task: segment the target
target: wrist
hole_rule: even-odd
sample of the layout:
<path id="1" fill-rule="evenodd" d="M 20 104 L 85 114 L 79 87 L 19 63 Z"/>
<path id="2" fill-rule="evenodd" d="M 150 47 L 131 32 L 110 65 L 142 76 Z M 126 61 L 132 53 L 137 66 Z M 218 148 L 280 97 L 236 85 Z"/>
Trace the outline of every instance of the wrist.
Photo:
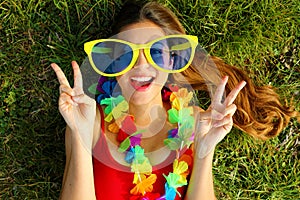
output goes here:
<path id="1" fill-rule="evenodd" d="M 204 140 L 202 140 L 202 141 L 197 144 L 199 145 L 196 145 L 195 157 L 197 157 L 199 159 L 203 159 L 207 157 L 213 157 L 214 151 L 215 149 L 215 145 L 209 143 Z"/>
<path id="2" fill-rule="evenodd" d="M 201 152 L 198 148 L 196 151 L 194 155 L 194 159 L 198 161 L 212 161 L 214 154 L 214 152 L 215 148 L 211 148 L 209 152 L 207 150 L 205 153 Z"/>
<path id="3" fill-rule="evenodd" d="M 85 148 L 88 152 L 91 152 L 92 148 L 92 138 L 93 140 L 92 133 L 94 131 L 90 130 L 87 130 L 83 132 L 83 131 L 74 130 L 74 132 L 72 129 L 71 141 L 72 139 L 72 145 L 73 145 Z"/>

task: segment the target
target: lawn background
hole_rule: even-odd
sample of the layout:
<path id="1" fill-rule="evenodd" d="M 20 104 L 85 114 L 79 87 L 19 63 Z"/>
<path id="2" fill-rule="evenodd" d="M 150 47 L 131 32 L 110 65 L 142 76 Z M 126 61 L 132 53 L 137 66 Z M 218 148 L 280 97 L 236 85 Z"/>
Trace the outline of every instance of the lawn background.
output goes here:
<path id="1" fill-rule="evenodd" d="M 58 199 L 64 166 L 64 130 L 65 124 L 57 109 L 58 89 L 58 82 L 54 73 L 49 66 L 52 61 L 58 63 L 66 73 L 68 78 L 72 81 L 71 60 L 80 62 L 84 59 L 83 42 L 108 36 L 112 17 L 120 9 L 121 1 L 67 0 L 1 0 L 0 5 L 0 140 L 0 199 Z M 269 84 L 277 87 L 280 94 L 288 100 L 294 98 L 296 109 L 300 109 L 300 6 L 300 0 L 248 1 L 210 0 L 196 1 L 173 0 L 175 1 L 158 1 L 175 11 L 189 34 L 198 35 L 200 44 L 211 54 L 221 57 L 228 63 L 239 67 L 247 71 L 257 85 Z M 254 139 L 235 129 L 219 144 L 215 154 L 213 168 L 217 196 L 221 199 L 300 199 L 300 169 L 299 157 L 300 143 L 299 136 L 300 124 L 293 119 L 279 137 L 264 142 Z"/>

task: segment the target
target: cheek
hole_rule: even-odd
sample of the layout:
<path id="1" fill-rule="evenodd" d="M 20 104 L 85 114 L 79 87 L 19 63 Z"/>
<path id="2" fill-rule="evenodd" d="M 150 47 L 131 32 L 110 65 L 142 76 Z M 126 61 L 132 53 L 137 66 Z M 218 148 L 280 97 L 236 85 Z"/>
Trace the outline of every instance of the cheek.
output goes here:
<path id="1" fill-rule="evenodd" d="M 126 85 L 127 85 L 129 84 L 125 82 L 126 79 L 123 75 L 121 76 L 116 77 L 117 82 L 122 91 L 124 91 Z"/>
<path id="2" fill-rule="evenodd" d="M 169 74 L 164 72 L 160 72 L 157 77 L 157 80 L 156 81 L 159 85 L 164 86 L 168 79 Z"/>

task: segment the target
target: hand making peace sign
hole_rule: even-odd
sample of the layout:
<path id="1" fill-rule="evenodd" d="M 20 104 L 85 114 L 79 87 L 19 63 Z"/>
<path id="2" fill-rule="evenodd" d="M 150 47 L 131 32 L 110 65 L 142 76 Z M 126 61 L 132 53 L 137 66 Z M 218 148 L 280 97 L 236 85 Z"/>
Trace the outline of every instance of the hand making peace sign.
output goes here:
<path id="1" fill-rule="evenodd" d="M 208 110 L 204 112 L 198 112 L 198 119 L 199 121 L 196 127 L 195 146 L 197 153 L 199 158 L 203 158 L 211 152 L 215 147 L 231 130 L 233 125 L 233 121 L 232 117 L 237 109 L 236 105 L 233 103 L 239 93 L 246 84 L 245 81 L 240 82 L 229 94 L 222 103 L 222 99 L 228 79 L 227 75 L 221 81 L 217 88 L 215 93 L 212 99 L 211 104 Z"/>
<path id="2" fill-rule="evenodd" d="M 74 60 L 72 64 L 74 75 L 74 87 L 72 88 L 69 83 L 65 75 L 61 69 L 57 64 L 53 63 L 51 65 L 57 76 L 60 86 L 59 109 L 60 112 L 64 118 L 68 126 L 71 128 L 72 132 L 80 134 L 85 140 L 87 139 L 90 143 L 92 139 L 92 132 L 95 119 L 96 111 L 96 104 L 95 100 L 91 99 L 91 98 L 84 94 L 83 87 L 82 75 L 78 65 Z M 90 135 L 87 133 L 91 133 Z"/>

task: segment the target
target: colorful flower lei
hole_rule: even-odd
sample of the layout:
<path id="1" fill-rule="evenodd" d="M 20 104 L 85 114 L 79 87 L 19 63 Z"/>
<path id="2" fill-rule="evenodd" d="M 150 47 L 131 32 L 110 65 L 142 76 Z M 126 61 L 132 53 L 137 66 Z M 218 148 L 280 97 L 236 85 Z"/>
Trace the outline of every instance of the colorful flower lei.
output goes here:
<path id="1" fill-rule="evenodd" d="M 106 114 L 105 121 L 111 122 L 107 129 L 110 131 L 118 134 L 117 140 L 120 142 L 119 151 L 125 153 L 125 161 L 131 165 L 131 171 L 134 173 L 133 180 L 134 187 L 130 191 L 131 196 L 130 200 L 175 200 L 176 194 L 181 195 L 177 190 L 177 188 L 187 185 L 187 177 L 190 171 L 188 167 L 192 165 L 192 157 L 188 150 L 194 139 L 194 125 L 193 108 L 188 105 L 194 95 L 185 88 L 178 89 L 178 87 L 172 86 L 173 91 L 165 91 L 169 94 L 164 96 L 165 99 L 169 99 L 171 103 L 171 108 L 168 112 L 168 119 L 170 123 L 177 124 L 177 128 L 168 131 L 168 138 L 164 140 L 165 145 L 171 150 L 176 151 L 176 158 L 173 163 L 173 172 L 171 172 L 167 175 L 163 174 L 166 180 L 165 187 L 165 193 L 162 197 L 157 193 L 152 193 L 154 184 L 157 178 L 156 174 L 152 174 L 152 166 L 149 160 L 145 155 L 144 150 L 140 145 L 141 141 L 142 131 L 137 131 L 134 121 L 134 117 L 128 114 L 128 103 L 121 94 L 115 97 L 108 93 L 110 93 L 115 85 L 112 80 L 100 81 L 97 87 L 98 91 L 103 90 L 98 94 L 97 101 L 102 105 L 106 105 L 104 112 Z M 100 83 L 102 88 L 100 90 L 99 88 Z"/>

